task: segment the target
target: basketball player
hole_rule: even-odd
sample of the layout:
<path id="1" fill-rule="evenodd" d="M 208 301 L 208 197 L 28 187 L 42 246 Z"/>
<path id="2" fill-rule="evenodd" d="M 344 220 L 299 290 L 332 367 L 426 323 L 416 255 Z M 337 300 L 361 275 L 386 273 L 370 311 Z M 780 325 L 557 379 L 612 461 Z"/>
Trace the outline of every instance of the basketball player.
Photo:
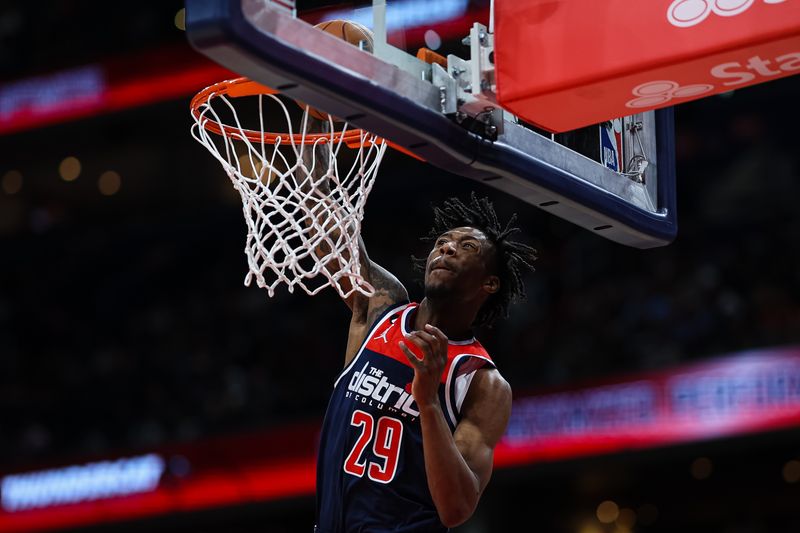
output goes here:
<path id="1" fill-rule="evenodd" d="M 317 467 L 317 522 L 316 533 L 374 532 L 443 532 L 466 521 L 473 513 L 492 473 L 493 449 L 504 432 L 510 416 L 511 389 L 472 332 L 474 326 L 488 325 L 506 314 L 510 303 L 525 296 L 521 270 L 532 268 L 536 250 L 509 238 L 519 229 L 500 225 L 490 201 L 473 196 L 468 204 L 452 198 L 434 211 L 433 245 L 426 259 L 417 260 L 424 273 L 424 299 L 418 304 L 409 302 L 407 290 L 393 275 L 369 259 L 361 241 L 361 272 L 376 291 L 371 298 L 355 293 L 346 300 L 352 314 L 343 372 L 337 379 L 324 421 Z"/>

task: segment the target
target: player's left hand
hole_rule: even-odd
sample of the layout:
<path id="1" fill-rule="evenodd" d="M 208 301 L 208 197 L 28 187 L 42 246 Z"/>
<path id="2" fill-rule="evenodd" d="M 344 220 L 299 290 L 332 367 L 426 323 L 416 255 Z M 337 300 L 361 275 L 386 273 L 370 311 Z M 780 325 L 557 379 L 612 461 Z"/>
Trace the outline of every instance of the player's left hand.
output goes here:
<path id="1" fill-rule="evenodd" d="M 415 375 L 412 384 L 412 394 L 419 407 L 438 404 L 439 400 L 438 393 L 441 377 L 447 361 L 448 339 L 444 333 L 433 325 L 426 324 L 422 330 L 411 332 L 405 336 L 406 340 L 412 343 L 422 351 L 423 357 L 419 358 L 412 352 L 404 341 L 399 341 L 399 346 L 415 369 Z"/>

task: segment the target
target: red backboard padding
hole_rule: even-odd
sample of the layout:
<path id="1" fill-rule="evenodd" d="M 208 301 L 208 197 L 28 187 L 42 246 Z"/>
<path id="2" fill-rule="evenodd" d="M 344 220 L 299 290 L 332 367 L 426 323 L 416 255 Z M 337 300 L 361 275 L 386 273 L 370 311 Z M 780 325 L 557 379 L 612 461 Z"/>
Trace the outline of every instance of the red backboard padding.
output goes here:
<path id="1" fill-rule="evenodd" d="M 506 0 L 495 3 L 495 62 L 498 99 L 502 106 L 526 120 L 551 131 L 564 131 L 643 111 L 664 107 L 800 73 L 800 0 Z"/>

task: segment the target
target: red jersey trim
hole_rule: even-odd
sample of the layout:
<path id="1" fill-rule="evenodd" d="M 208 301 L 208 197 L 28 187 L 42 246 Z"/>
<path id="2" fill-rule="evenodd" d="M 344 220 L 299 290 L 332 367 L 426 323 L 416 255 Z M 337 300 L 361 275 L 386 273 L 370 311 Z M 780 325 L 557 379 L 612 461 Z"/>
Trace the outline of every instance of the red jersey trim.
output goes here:
<path id="1" fill-rule="evenodd" d="M 390 310 L 375 324 L 366 337 L 356 355 L 352 360 L 342 371 L 339 375 L 334 384 L 334 389 L 343 377 L 353 368 L 365 349 L 373 339 L 373 337 L 377 330 L 389 320 L 393 316 L 397 315 L 401 311 L 411 304 L 402 304 Z M 408 363 L 407 358 L 405 363 Z"/>

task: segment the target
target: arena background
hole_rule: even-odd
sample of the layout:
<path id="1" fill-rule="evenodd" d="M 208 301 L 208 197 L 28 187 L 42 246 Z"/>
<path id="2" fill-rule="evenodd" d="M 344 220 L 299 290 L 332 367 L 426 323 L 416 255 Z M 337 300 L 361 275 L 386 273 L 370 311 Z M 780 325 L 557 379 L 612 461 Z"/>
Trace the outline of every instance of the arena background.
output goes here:
<path id="1" fill-rule="evenodd" d="M 313 439 L 342 360 L 349 315 L 332 291 L 313 298 L 283 291 L 270 300 L 262 289 L 245 287 L 244 229 L 239 199 L 217 164 L 190 136 L 189 98 L 217 73 L 188 46 L 176 18 L 183 3 L 171 0 L 120 4 L 58 0 L 31 2 L 16 0 L 0 4 L 0 474 L 12 475 L 160 452 L 168 463 L 162 483 L 188 476 L 202 466 L 247 468 L 249 458 L 284 458 L 314 447 Z M 540 250 L 536 271 L 526 279 L 528 302 L 514 308 L 510 319 L 480 335 L 519 397 L 552 390 L 567 391 L 597 383 L 623 382 L 630 376 L 670 372 L 698 362 L 736 360 L 737 354 L 800 350 L 800 173 L 797 126 L 800 78 L 792 77 L 676 107 L 679 236 L 671 246 L 650 250 L 628 249 L 543 213 L 508 196 L 395 153 L 387 154 L 366 211 L 364 237 L 372 257 L 406 281 L 414 298 L 422 297 L 408 257 L 427 252 L 421 237 L 431 224 L 430 204 L 474 190 L 491 197 L 504 218 L 516 211 L 527 239 Z M 800 531 L 800 431 L 788 424 L 637 448 L 624 445 L 585 453 L 560 452 L 497 470 L 476 515 L 458 532 L 702 532 L 751 533 Z M 149 513 L 129 513 L 118 520 L 93 502 L 71 502 L 67 506 L 95 505 L 97 520 L 36 522 L 42 530 L 203 532 L 312 531 L 314 494 L 277 487 L 268 498 L 240 498 Z M 472 1 L 438 21 L 429 12 L 395 38 L 411 46 L 421 46 L 427 19 L 443 40 L 442 49 L 463 53 L 458 38 L 476 13 L 485 13 L 488 2 Z M 107 84 L 129 90 L 113 105 L 70 101 L 57 88 L 103 71 Z M 13 510 L 5 497 L 0 530 L 27 531 L 21 516 L 61 505 L 57 502 Z M 796 413 L 800 402 L 800 372 L 784 376 Z M 200 75 L 172 85 L 169 76 L 196 61 Z M 42 121 L 19 111 L 37 89 Z M 206 454 L 195 465 L 192 449 Z"/>

